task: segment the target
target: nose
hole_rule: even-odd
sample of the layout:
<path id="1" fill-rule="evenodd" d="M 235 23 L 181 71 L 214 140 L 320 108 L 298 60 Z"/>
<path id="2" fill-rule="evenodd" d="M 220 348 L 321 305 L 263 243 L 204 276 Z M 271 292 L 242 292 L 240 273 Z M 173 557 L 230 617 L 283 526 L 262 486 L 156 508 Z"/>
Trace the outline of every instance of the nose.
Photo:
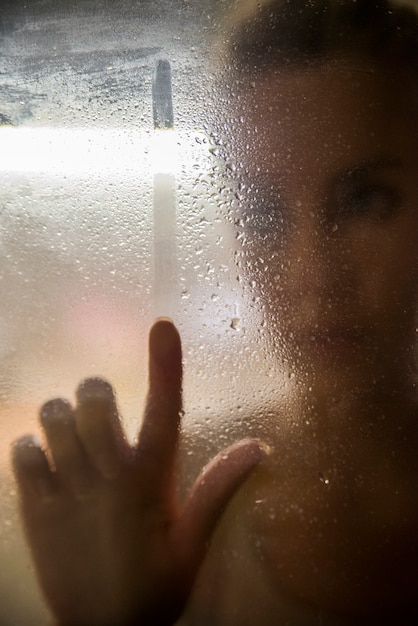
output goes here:
<path id="1" fill-rule="evenodd" d="M 282 278 L 284 291 L 293 305 L 309 310 L 310 314 L 335 307 L 338 300 L 339 306 L 346 299 L 350 290 L 349 283 L 349 268 L 343 243 L 336 224 L 330 224 L 319 212 L 305 211 L 296 219 L 288 239 L 285 252 L 285 270 Z"/>

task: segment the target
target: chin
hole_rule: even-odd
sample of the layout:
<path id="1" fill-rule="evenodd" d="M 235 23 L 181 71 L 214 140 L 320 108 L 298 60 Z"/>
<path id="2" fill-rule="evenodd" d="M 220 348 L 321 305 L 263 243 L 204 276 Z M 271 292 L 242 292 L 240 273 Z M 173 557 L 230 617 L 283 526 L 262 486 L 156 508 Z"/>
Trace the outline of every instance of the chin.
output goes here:
<path id="1" fill-rule="evenodd" d="M 325 511 L 326 519 L 316 523 L 313 516 L 308 524 L 298 524 L 297 519 L 290 524 L 278 523 L 276 528 L 270 519 L 271 528 L 266 528 L 266 521 L 262 522 L 258 529 L 263 539 L 259 542 L 262 561 L 271 584 L 279 592 L 291 597 L 302 603 L 330 613 L 358 619 L 358 623 L 368 623 L 367 618 L 390 619 L 383 623 L 402 624 L 406 617 L 414 616 L 418 618 L 417 602 L 418 586 L 418 547 L 415 533 L 409 527 L 401 537 L 394 532 L 392 536 L 382 532 L 382 528 L 362 527 L 343 519 L 337 525 Z"/>

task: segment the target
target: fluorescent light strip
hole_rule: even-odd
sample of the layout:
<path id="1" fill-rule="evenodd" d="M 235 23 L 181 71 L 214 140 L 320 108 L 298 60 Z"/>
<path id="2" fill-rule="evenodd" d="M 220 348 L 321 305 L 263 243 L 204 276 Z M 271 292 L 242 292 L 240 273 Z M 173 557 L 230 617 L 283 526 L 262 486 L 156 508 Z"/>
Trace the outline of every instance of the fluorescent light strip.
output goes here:
<path id="1" fill-rule="evenodd" d="M 208 156 L 208 149 L 202 134 L 188 131 L 149 131 L 106 129 L 68 128 L 0 127 L 0 172 L 45 174 L 88 177 L 101 176 L 106 173 L 129 178 L 138 177 L 145 178 L 157 173 L 175 173 L 194 168 L 198 164 L 203 165 Z"/>

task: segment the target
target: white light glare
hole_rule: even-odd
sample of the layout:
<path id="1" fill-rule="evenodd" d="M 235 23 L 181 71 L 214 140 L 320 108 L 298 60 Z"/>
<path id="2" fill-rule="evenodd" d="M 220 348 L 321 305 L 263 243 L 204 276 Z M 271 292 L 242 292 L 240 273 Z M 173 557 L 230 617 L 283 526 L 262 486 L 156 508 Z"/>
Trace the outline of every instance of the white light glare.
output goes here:
<path id="1" fill-rule="evenodd" d="M 17 128 L 9 127 L 0 127 L 0 172 L 17 173 L 35 173 L 85 177 L 100 176 L 105 173 L 132 178 L 148 178 L 157 173 L 168 173 L 175 174 L 194 170 L 196 166 L 204 167 L 209 154 L 205 136 L 201 133 L 188 130 L 132 130 L 79 128 L 71 129 L 44 127 L 40 128 L 26 127 Z"/>
<path id="2" fill-rule="evenodd" d="M 151 165 L 153 173 L 165 173 L 174 175 L 180 171 L 180 164 L 179 137 L 177 131 L 173 129 L 161 129 L 159 130 L 155 130 L 152 143 L 151 152 Z"/>

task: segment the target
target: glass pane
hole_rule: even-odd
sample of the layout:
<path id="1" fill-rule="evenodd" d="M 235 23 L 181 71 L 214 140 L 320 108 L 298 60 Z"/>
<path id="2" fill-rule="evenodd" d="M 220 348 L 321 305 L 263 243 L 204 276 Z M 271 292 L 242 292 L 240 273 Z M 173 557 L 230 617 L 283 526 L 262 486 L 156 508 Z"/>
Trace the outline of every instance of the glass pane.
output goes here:
<path id="1" fill-rule="evenodd" d="M 4 3 L 0 20 L 0 278 L 1 282 L 0 561 L 7 564 L 0 572 L 0 624 L 22 626 L 47 624 L 51 618 L 35 579 L 34 567 L 23 537 L 15 483 L 10 467 L 10 443 L 27 432 L 43 436 L 38 423 L 39 406 L 52 396 L 73 399 L 79 380 L 98 375 L 112 382 L 130 443 L 138 435 L 147 388 L 148 331 L 156 316 L 171 316 L 182 335 L 184 372 L 184 415 L 179 457 L 179 491 L 182 495 L 212 456 L 244 436 L 266 441 L 272 451 L 226 507 L 180 624 L 235 626 L 278 624 L 342 626 L 414 623 L 418 572 L 416 481 L 416 272 L 418 260 L 416 199 L 418 18 L 416 1 L 317 0 L 217 2 L 45 1 Z M 233 469 L 226 454 L 224 480 Z"/>

